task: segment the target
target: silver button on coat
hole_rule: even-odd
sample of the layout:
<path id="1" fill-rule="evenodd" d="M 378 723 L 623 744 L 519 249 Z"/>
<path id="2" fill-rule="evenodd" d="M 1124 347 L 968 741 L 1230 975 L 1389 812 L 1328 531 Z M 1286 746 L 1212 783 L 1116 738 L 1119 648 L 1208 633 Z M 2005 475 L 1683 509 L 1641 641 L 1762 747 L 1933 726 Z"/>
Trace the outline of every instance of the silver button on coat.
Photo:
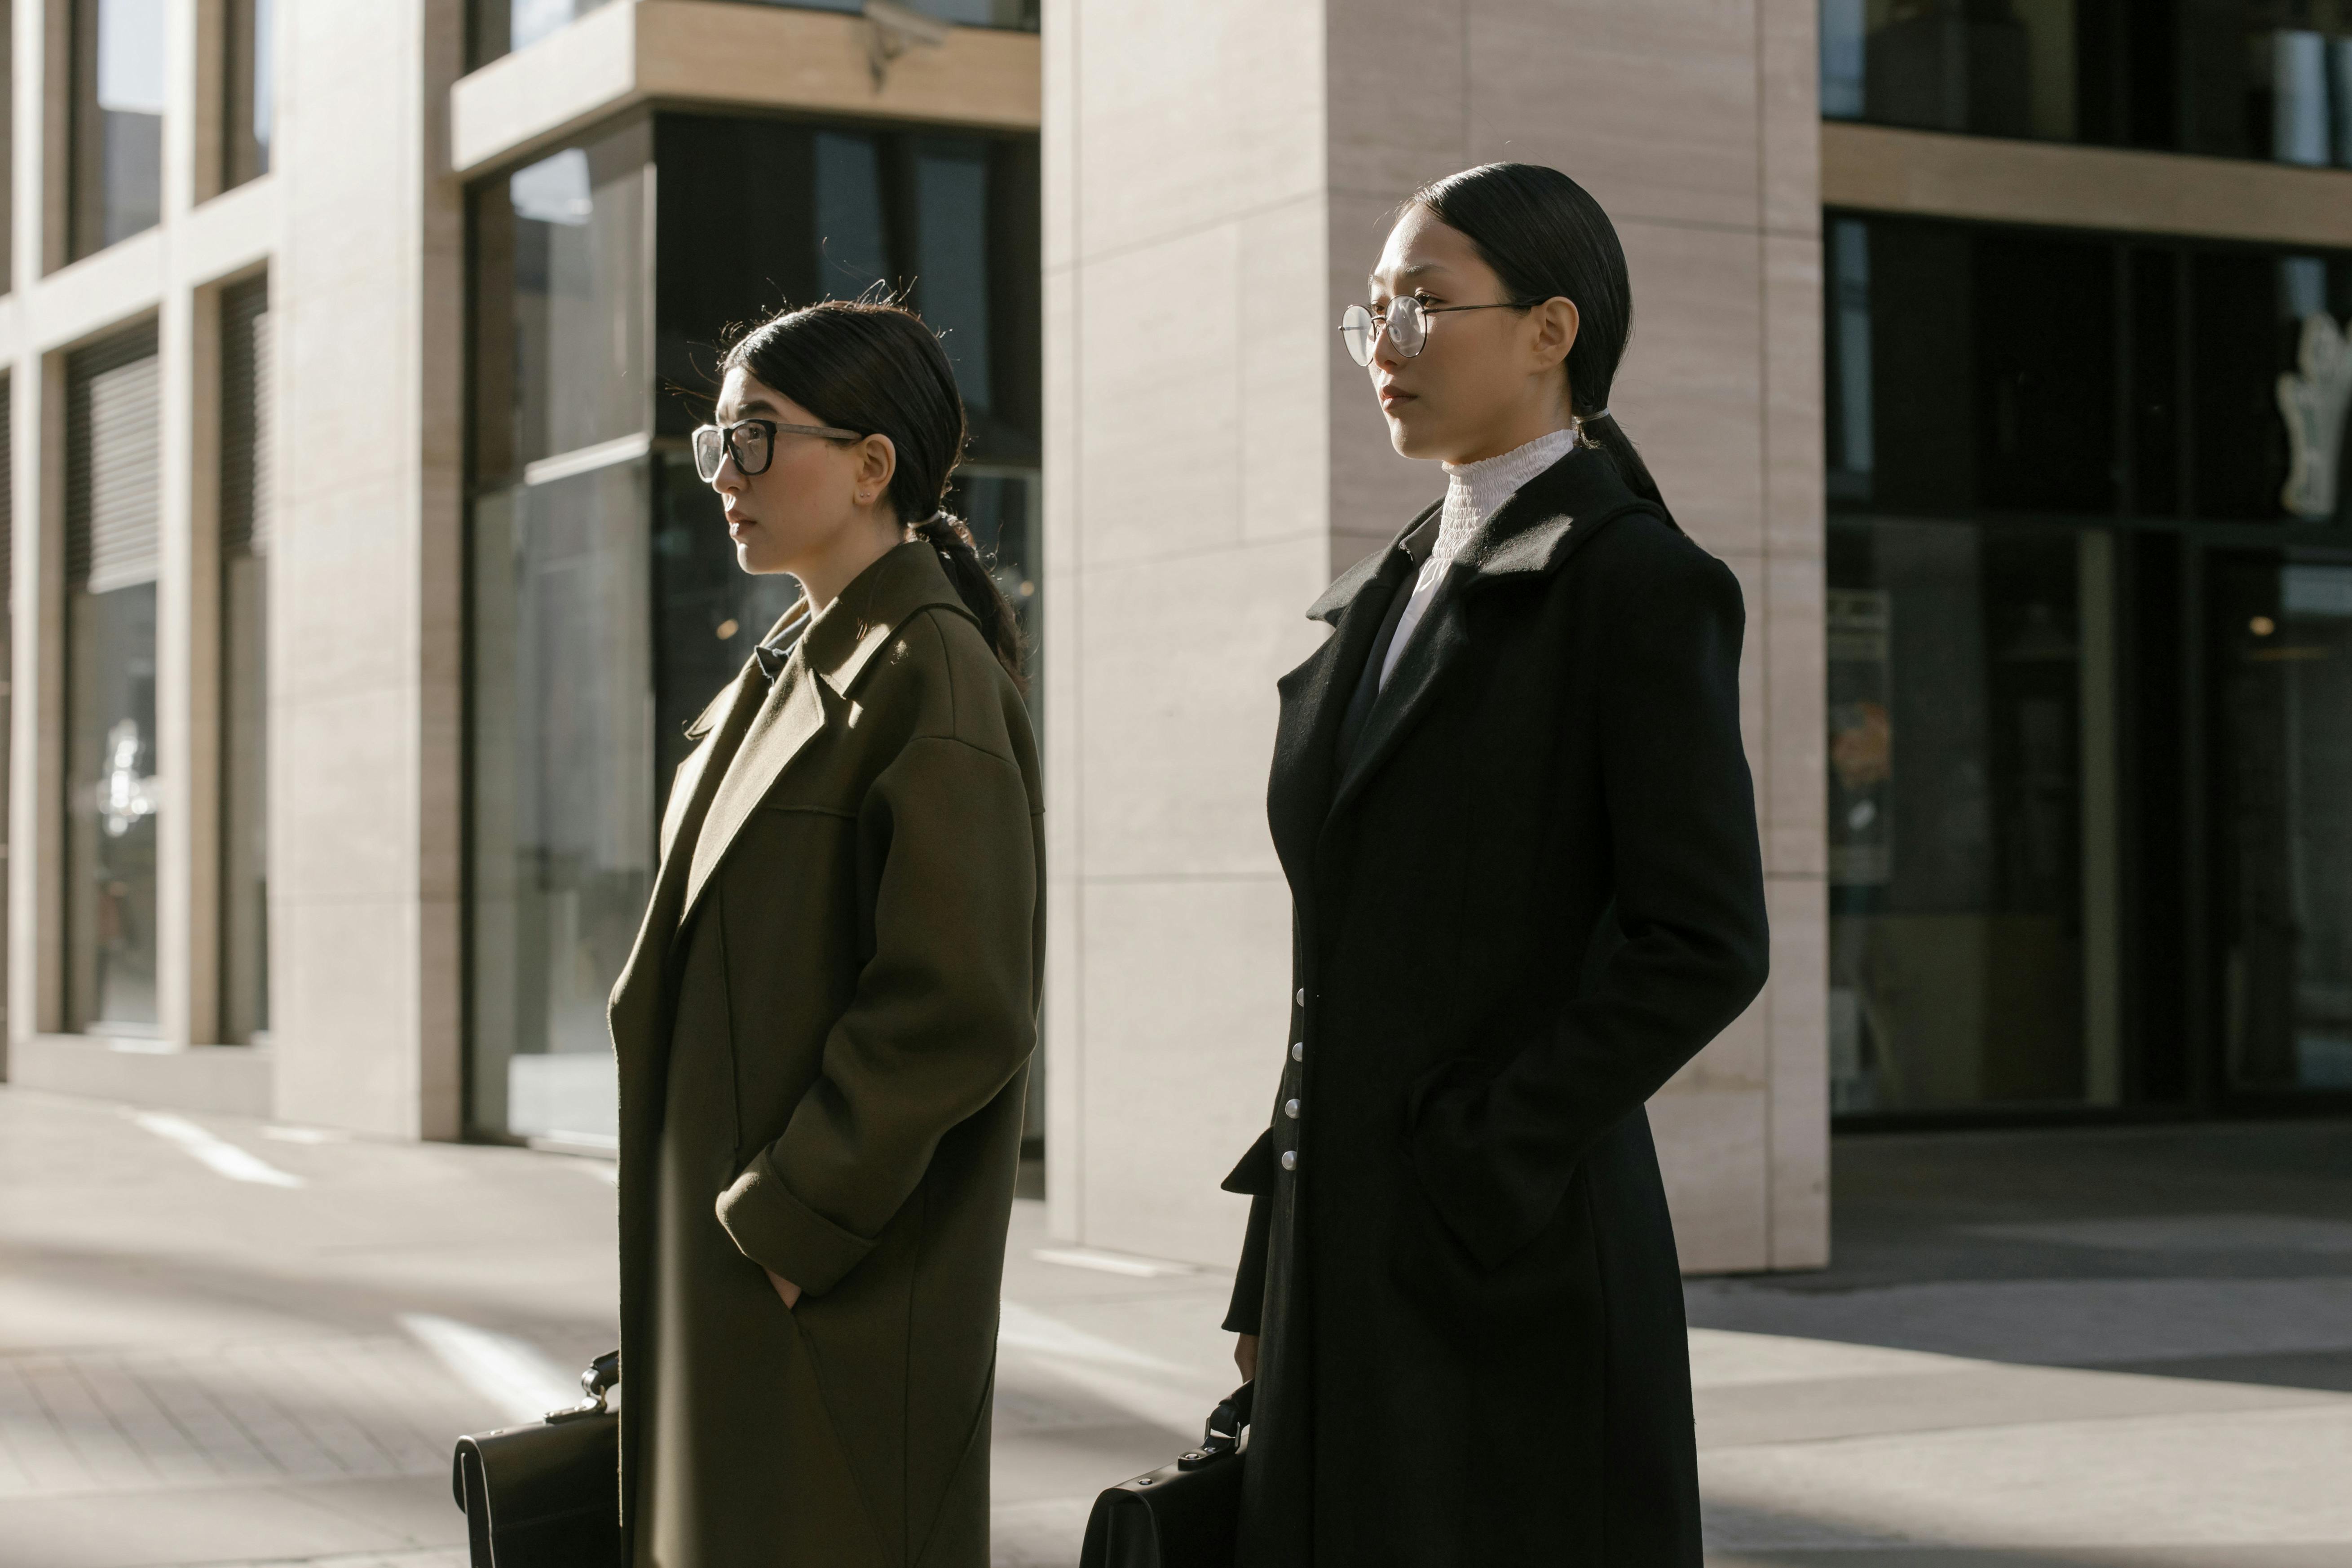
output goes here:
<path id="1" fill-rule="evenodd" d="M 1284 1108 L 1286 1116 L 1293 1120 L 1297 1120 L 1300 1113 L 1300 1100 L 1294 1098 L 1286 1101 Z"/>
<path id="2" fill-rule="evenodd" d="M 1295 1171 L 1297 1164 L 1297 1151 L 1283 1151 L 1280 1161 L 1281 1167 L 1286 1171 Z"/>
<path id="3" fill-rule="evenodd" d="M 1305 1047 L 1303 1041 L 1293 1042 L 1290 1050 L 1291 1059 L 1295 1062 L 1303 1061 L 1303 1058 Z"/>
<path id="4" fill-rule="evenodd" d="M 1302 1007 L 1307 1004 L 1307 994 L 1302 987 L 1296 992 L 1295 998 L 1296 1005 Z"/>

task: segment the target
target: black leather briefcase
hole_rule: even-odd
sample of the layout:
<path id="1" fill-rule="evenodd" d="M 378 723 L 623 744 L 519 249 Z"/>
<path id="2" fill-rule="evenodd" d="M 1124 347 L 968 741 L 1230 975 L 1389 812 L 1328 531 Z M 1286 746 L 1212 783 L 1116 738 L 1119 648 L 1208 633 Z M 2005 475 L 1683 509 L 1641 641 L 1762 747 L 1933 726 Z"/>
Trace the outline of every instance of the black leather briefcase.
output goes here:
<path id="1" fill-rule="evenodd" d="M 599 1357 L 582 1376 L 583 1404 L 547 1414 L 540 1422 L 458 1438 L 453 1463 L 453 1492 L 467 1521 L 471 1568 L 625 1568 L 618 1516 L 618 1415 L 607 1407 L 605 1395 L 618 1377 L 618 1352 Z"/>
<path id="2" fill-rule="evenodd" d="M 1134 1478 L 1099 1494 L 1091 1512 L 1082 1547 L 1080 1568 L 1231 1568 L 1235 1560 L 1246 1432 L 1255 1386 L 1247 1383 L 1216 1408 L 1209 1419 L 1201 1447 L 1180 1457 L 1173 1465 Z"/>

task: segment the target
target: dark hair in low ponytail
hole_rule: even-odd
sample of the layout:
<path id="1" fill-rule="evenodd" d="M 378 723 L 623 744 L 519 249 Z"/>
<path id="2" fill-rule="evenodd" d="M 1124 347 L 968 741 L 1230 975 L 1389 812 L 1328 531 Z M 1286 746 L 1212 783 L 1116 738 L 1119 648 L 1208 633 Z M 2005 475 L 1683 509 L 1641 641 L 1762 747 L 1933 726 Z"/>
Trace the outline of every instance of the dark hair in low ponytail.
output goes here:
<path id="1" fill-rule="evenodd" d="M 1577 183 L 1556 169 L 1527 163 L 1497 163 L 1462 171 L 1423 187 L 1406 205 L 1421 205 L 1468 237 L 1514 300 L 1539 301 L 1563 296 L 1578 307 L 1580 330 L 1565 363 L 1574 414 L 1585 435 L 1612 460 L 1629 489 L 1664 510 L 1659 488 L 1625 433 L 1608 410 L 1611 388 L 1632 331 L 1632 304 L 1628 269 L 1617 232 L 1599 203 Z"/>
<path id="2" fill-rule="evenodd" d="M 740 368 L 833 426 L 888 437 L 896 450 L 896 468 L 888 493 L 896 514 L 937 552 L 959 596 L 978 622 L 992 651 L 1025 695 L 1025 649 L 1016 614 L 983 562 L 967 525 L 942 510 L 941 500 L 968 438 L 966 416 L 950 363 L 935 334 L 914 312 L 890 300 L 828 301 L 779 312 L 749 330 L 727 350 L 720 374 Z"/>
<path id="3" fill-rule="evenodd" d="M 942 510 L 915 526 L 915 531 L 938 552 L 951 582 L 1019 689 L 1026 695 L 1027 679 L 1021 667 L 1026 650 L 1016 612 L 982 560 L 966 521 Z"/>

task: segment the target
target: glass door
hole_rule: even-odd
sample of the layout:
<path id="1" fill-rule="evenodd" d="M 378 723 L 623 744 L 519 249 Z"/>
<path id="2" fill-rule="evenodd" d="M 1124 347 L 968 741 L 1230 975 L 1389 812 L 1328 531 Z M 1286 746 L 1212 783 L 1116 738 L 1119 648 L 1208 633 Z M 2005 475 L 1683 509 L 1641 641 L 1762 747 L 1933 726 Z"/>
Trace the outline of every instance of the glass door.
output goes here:
<path id="1" fill-rule="evenodd" d="M 2212 903 L 2223 1086 L 2231 1096 L 2352 1091 L 2352 556 L 2269 552 L 2212 559 L 2208 638 L 2212 709 Z"/>

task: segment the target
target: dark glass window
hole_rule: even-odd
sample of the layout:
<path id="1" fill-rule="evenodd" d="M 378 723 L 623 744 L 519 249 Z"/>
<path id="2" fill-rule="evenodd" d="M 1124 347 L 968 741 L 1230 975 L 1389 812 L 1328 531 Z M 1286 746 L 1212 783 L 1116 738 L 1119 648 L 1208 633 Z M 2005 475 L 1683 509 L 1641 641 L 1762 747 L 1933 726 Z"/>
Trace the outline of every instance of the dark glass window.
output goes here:
<path id="1" fill-rule="evenodd" d="M 2189 407 L 2196 436 L 2193 495 L 2197 515 L 2222 519 L 2343 516 L 2341 476 L 2345 430 L 2343 401 L 2326 389 L 2340 371 L 2331 369 L 2352 318 L 2352 261 L 2340 258 L 2210 252 L 2191 257 L 2189 267 L 2192 342 Z M 2305 364 L 2307 336 L 2315 360 Z"/>
<path id="2" fill-rule="evenodd" d="M 695 478 L 683 438 L 709 413 L 729 331 L 789 302 L 899 291 L 942 331 L 972 418 L 971 458 L 950 493 L 1034 634 L 1041 404 L 1036 140 L 899 132 L 771 120 L 663 115 L 484 184 L 472 195 L 471 823 L 469 1120 L 481 1131 L 594 1142 L 613 1136 L 614 1110 L 604 1007 L 650 891 L 658 815 L 675 766 L 691 748 L 682 729 L 737 672 L 799 590 L 787 577 L 747 575 L 737 567 L 713 492 Z"/>
<path id="3" fill-rule="evenodd" d="M 654 404 L 648 342 L 650 276 L 647 247 L 649 127 L 643 122 L 582 146 L 563 149 L 478 189 L 474 195 L 472 240 L 477 289 L 503 307 L 477 312 L 474 391 L 477 484 L 524 479 L 529 466 L 646 434 Z"/>
<path id="4" fill-rule="evenodd" d="M 70 254 L 78 258 L 154 226 L 161 217 L 163 126 L 166 100 L 165 0 L 71 0 L 73 92 Z"/>
<path id="5" fill-rule="evenodd" d="M 274 121 L 274 0 L 228 0 L 226 35 L 222 188 L 232 188 L 270 171 Z"/>
<path id="6" fill-rule="evenodd" d="M 1820 0 L 1821 85 L 1823 116 L 1945 132 L 2153 148 L 2319 166 L 2352 166 L 2352 10 L 2333 0 Z"/>
<path id="7" fill-rule="evenodd" d="M 2111 537 L 2102 530 L 1990 528 L 1949 521 L 1855 521 L 1832 524 L 1827 616 L 1830 746 L 1832 1094 L 1838 1111 L 1919 1111 L 2004 1103 L 2116 1103 L 2121 1089 L 2116 954 L 2116 633 Z"/>
<path id="8" fill-rule="evenodd" d="M 223 811 L 221 909 L 222 1036 L 230 1042 L 253 1042 L 269 1028 L 268 691 L 268 561 L 272 520 L 270 405 L 272 324 L 266 278 L 225 289 L 221 300 L 220 510 L 222 678 L 220 745 Z"/>
<path id="9" fill-rule="evenodd" d="M 1832 1095 L 1840 1114 L 1875 1115 L 2175 1101 L 2198 1094 L 2348 1087 L 2342 912 L 2326 890 L 2352 867 L 2352 841 L 2328 792 L 2352 715 L 2330 672 L 2352 657 L 2347 567 L 2310 551 L 2352 547 L 2346 385 L 2352 258 L 2248 247 L 1832 214 L 1825 230 L 1826 416 L 1831 507 L 1827 605 Z M 2195 1068 L 2210 1019 L 2223 1027 L 2226 1068 L 2211 1076 Z M 2210 788 L 2184 794 L 2189 747 L 2207 752 Z M 2292 542 L 2212 574 L 2262 538 Z M 2188 846 L 2211 843 L 2210 882 Z M 2213 946 L 2194 932 L 2213 910 Z"/>
<path id="10" fill-rule="evenodd" d="M 66 990 L 68 1027 L 76 1031 L 152 1033 L 158 1023 L 156 819 L 164 804 L 156 751 L 157 591 L 160 549 L 161 426 L 155 336 L 152 328 L 73 354 L 67 370 L 67 547 Z"/>
<path id="11" fill-rule="evenodd" d="M 1828 234 L 1832 493 L 1843 500 L 1914 513 L 1952 513 L 1981 509 L 2105 513 L 2116 504 L 2114 249 L 2109 243 L 1953 226 L 1835 217 Z"/>
<path id="12" fill-rule="evenodd" d="M 2215 573 L 2211 593 L 2212 707 L 2221 731 L 2214 747 L 2218 881 L 2215 913 L 2220 948 L 2222 1048 L 2228 1085 L 2239 1093 L 2352 1089 L 2352 556 L 2273 555 L 2226 559 Z"/>
<path id="13" fill-rule="evenodd" d="M 2346 515 L 2346 407 L 2339 383 L 2346 333 L 2352 329 L 2352 258 L 2008 230 L 1963 224 L 1831 214 L 1825 245 L 1828 468 L 1832 504 L 1918 516 L 2009 512 L 2101 518 L 2186 516 L 2220 521 L 2323 521 Z"/>

